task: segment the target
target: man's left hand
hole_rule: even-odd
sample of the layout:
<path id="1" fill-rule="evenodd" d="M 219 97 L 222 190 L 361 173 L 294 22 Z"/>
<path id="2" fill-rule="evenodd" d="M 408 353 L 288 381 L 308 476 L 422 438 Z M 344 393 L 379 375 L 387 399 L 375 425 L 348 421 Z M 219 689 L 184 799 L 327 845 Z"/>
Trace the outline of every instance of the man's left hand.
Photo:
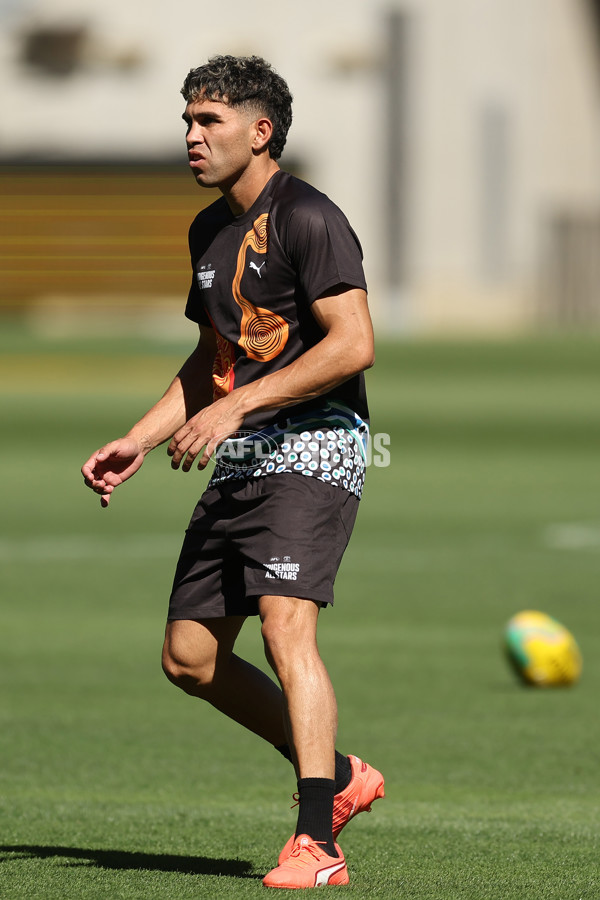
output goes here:
<path id="1" fill-rule="evenodd" d="M 228 395 L 216 401 L 189 419 L 183 427 L 177 431 L 168 445 L 167 452 L 171 459 L 172 468 L 177 469 L 181 466 L 182 471 L 186 472 L 190 470 L 199 454 L 198 468 L 203 469 L 207 466 L 213 453 L 222 442 L 239 430 L 244 418 L 238 407 L 236 390 Z"/>

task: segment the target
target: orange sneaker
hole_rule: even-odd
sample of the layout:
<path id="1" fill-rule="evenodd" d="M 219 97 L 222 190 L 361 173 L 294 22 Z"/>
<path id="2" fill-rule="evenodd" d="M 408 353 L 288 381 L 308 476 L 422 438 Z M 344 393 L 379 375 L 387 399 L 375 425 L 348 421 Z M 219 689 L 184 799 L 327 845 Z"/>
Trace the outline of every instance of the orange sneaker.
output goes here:
<path id="1" fill-rule="evenodd" d="M 335 795 L 333 811 L 333 837 L 335 841 L 347 823 L 360 812 L 371 811 L 371 804 L 377 799 L 384 798 L 384 780 L 381 773 L 355 756 L 349 755 L 352 772 L 352 777 L 350 782 L 344 790 Z M 292 835 L 280 853 L 278 862 L 280 866 L 289 855 L 295 842 L 295 836 Z"/>
<path id="2" fill-rule="evenodd" d="M 264 886 L 276 888 L 301 889 L 329 885 L 341 885 L 349 883 L 348 871 L 344 857 L 339 845 L 334 845 L 338 856 L 334 857 L 328 855 L 321 844 L 315 842 L 307 835 L 300 835 L 294 841 L 291 851 L 283 862 L 266 875 L 262 882 Z"/>

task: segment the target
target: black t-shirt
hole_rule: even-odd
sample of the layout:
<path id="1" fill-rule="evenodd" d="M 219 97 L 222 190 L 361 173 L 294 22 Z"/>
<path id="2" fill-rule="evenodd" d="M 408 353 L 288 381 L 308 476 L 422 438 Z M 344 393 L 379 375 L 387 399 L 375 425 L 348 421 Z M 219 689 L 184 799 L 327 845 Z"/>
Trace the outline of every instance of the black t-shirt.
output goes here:
<path id="1" fill-rule="evenodd" d="M 249 211 L 236 219 L 223 197 L 201 212 L 191 225 L 189 238 L 193 275 L 185 315 L 197 323 L 213 327 L 217 337 L 217 355 L 213 371 L 214 399 L 290 364 L 324 337 L 310 309 L 312 302 L 339 284 L 366 290 L 360 243 L 343 213 L 326 195 L 287 173 L 278 171 L 269 181 Z M 296 414 L 302 415 L 333 403 L 354 411 L 364 422 L 369 421 L 364 379 L 362 372 L 316 399 L 283 410 L 260 411 L 247 418 L 243 428 L 259 429 Z"/>

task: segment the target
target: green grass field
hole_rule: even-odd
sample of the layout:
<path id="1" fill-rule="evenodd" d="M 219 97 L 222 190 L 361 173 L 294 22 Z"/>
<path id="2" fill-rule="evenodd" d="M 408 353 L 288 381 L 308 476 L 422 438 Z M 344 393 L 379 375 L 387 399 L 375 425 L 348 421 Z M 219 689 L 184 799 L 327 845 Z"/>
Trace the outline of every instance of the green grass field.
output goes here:
<path id="1" fill-rule="evenodd" d="M 338 579 L 336 608 L 322 615 L 321 648 L 336 687 L 340 711 L 339 749 L 367 758 L 386 775 L 387 798 L 350 825 L 341 837 L 351 876 L 350 887 L 322 889 L 359 898 L 432 900 L 596 900 L 600 897 L 598 792 L 600 657 L 598 618 L 600 546 L 600 338 L 575 336 L 500 343 L 407 342 L 383 345 L 369 379 L 374 430 L 391 435 L 391 467 L 371 467 L 357 530 Z M 81 483 L 78 467 L 94 448 L 123 431 L 163 390 L 187 349 L 145 340 L 43 341 L 7 324 L 0 338 L 3 484 L 0 547 L 2 579 L 0 778 L 1 786 L 0 897 L 58 900 L 228 898 L 264 896 L 261 880 L 295 825 L 293 770 L 274 750 L 166 683 L 159 662 L 166 603 L 180 536 L 207 475 L 173 473 L 161 448 L 104 511 Z M 541 691 L 518 686 L 500 653 L 503 627 L 514 611 L 542 608 L 573 629 L 584 653 L 584 678 L 574 689 Z M 257 623 L 249 620 L 240 641 L 249 658 L 264 666 Z"/>

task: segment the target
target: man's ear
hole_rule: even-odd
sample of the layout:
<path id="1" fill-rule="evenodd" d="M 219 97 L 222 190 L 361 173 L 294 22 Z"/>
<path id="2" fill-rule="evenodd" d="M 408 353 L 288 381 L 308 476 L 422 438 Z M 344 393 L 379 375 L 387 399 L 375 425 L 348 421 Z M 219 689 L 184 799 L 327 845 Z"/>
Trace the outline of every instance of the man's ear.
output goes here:
<path id="1" fill-rule="evenodd" d="M 260 152 L 265 149 L 271 139 L 273 132 L 273 125 L 270 119 L 262 117 L 255 122 L 255 134 L 253 142 L 253 150 L 256 152 Z"/>

